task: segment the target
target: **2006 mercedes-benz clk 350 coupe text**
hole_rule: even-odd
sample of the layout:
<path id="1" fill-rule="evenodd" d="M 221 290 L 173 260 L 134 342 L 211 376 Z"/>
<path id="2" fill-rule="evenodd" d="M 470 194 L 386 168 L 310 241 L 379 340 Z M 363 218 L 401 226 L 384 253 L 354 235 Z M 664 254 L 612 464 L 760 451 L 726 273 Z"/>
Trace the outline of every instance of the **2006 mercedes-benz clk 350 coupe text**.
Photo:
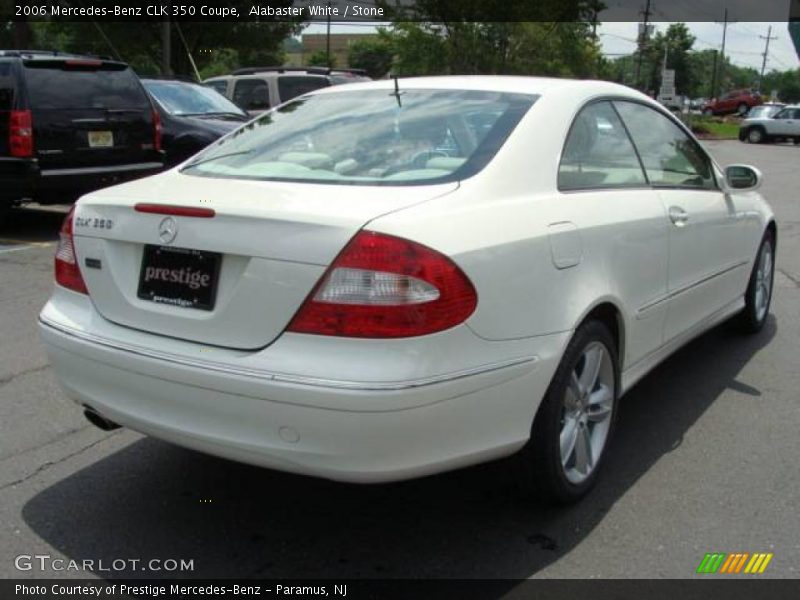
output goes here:
<path id="1" fill-rule="evenodd" d="M 549 500 L 568 502 L 584 496 L 595 480 L 613 432 L 618 398 L 649 370 L 692 337 L 732 316 L 751 333 L 761 329 L 769 312 L 777 238 L 772 211 L 756 191 L 762 174 L 743 164 L 721 170 L 678 120 L 642 94 L 611 83 L 512 77 L 445 77 L 363 83 L 317 91 L 266 112 L 169 172 L 84 195 L 64 223 L 55 265 L 57 286 L 40 317 L 41 333 L 62 386 L 96 424 L 110 428 L 117 424 L 200 451 L 276 469 L 353 482 L 380 482 L 421 476 L 514 454 L 520 481 Z"/>

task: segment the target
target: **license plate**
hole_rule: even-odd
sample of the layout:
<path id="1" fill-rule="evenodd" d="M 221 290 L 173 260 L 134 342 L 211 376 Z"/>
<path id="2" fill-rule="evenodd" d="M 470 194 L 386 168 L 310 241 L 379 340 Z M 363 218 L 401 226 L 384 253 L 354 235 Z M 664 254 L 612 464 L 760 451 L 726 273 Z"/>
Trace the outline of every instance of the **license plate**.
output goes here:
<path id="1" fill-rule="evenodd" d="M 146 245 L 144 249 L 137 296 L 141 299 L 184 308 L 191 308 L 211 311 L 214 307 L 217 283 L 221 261 L 221 255 L 217 253 L 180 248 Z"/>
<path id="2" fill-rule="evenodd" d="M 95 148 L 106 148 L 113 147 L 114 143 L 113 136 L 113 132 L 109 131 L 90 131 L 88 134 L 88 142 L 90 147 Z"/>

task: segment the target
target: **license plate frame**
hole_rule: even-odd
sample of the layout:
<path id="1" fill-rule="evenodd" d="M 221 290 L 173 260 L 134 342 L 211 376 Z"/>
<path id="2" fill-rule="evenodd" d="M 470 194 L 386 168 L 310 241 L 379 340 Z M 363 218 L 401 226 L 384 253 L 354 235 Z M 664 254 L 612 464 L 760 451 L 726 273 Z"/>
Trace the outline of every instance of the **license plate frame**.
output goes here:
<path id="1" fill-rule="evenodd" d="M 114 136 L 112 131 L 104 130 L 102 131 L 88 131 L 87 136 L 88 144 L 90 148 L 114 148 Z"/>
<path id="2" fill-rule="evenodd" d="M 143 251 L 137 289 L 137 297 L 142 300 L 173 307 L 209 311 L 214 311 L 222 259 L 221 253 L 157 245 L 145 245 Z"/>

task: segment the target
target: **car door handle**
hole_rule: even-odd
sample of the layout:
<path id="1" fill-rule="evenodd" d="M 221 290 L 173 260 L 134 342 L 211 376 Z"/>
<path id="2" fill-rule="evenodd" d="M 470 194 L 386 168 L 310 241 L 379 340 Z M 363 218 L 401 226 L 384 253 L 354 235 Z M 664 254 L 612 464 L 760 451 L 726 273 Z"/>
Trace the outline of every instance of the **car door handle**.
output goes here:
<path id="1" fill-rule="evenodd" d="M 678 227 L 682 227 L 688 222 L 689 218 L 689 214 L 682 208 L 678 206 L 671 206 L 668 212 L 670 220 L 674 225 Z"/>

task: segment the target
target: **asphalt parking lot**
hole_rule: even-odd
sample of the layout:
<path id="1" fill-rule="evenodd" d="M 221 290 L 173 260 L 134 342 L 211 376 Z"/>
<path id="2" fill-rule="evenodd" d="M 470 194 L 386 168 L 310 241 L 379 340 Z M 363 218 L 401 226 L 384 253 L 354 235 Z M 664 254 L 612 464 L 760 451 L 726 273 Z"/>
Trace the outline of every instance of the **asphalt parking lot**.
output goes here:
<path id="1" fill-rule="evenodd" d="M 724 325 L 692 342 L 643 380 L 622 402 L 617 436 L 598 487 L 583 503 L 568 509 L 543 509 L 526 503 L 513 493 L 502 462 L 402 484 L 359 487 L 276 473 L 205 456 L 124 430 L 107 434 L 89 425 L 58 389 L 36 332 L 36 317 L 52 286 L 52 257 L 62 214 L 56 211 L 20 210 L 0 226 L 0 577 L 85 577 L 82 571 L 17 571 L 16 556 L 46 554 L 56 558 L 110 562 L 117 559 L 193 559 L 195 571 L 184 573 L 92 570 L 98 577 L 157 577 L 161 576 L 297 578 L 413 577 L 488 578 L 692 577 L 705 552 L 771 552 L 775 555 L 763 577 L 800 577 L 800 285 L 800 146 L 753 146 L 730 141 L 707 144 L 722 164 L 749 163 L 760 167 L 767 178 L 763 190 L 780 220 L 775 293 L 770 320 L 761 335 L 745 338 Z"/>

